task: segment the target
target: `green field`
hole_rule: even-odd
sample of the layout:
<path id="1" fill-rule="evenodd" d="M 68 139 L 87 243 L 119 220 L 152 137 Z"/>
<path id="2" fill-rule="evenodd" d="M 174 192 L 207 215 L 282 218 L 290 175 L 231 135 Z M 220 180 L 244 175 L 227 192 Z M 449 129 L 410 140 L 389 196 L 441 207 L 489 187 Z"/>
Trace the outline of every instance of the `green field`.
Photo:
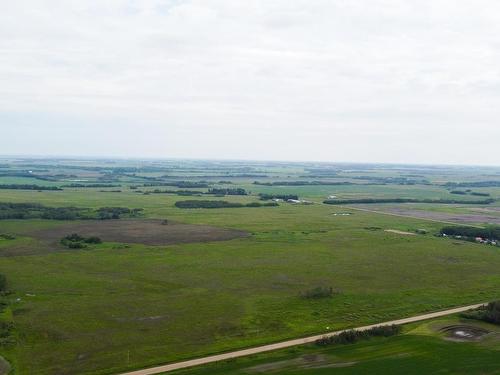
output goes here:
<path id="1" fill-rule="evenodd" d="M 248 237 L 222 241 L 156 246 L 145 244 L 106 242 L 77 250 L 46 241 L 40 234 L 45 230 L 66 225 L 65 221 L 34 219 L 0 221 L 0 233 L 16 234 L 15 240 L 0 240 L 0 273 L 6 275 L 11 293 L 1 297 L 6 304 L 2 318 L 14 322 L 14 342 L 0 346 L 0 352 L 12 365 L 16 374 L 108 374 L 343 328 L 385 321 L 449 307 L 492 300 L 500 297 L 500 248 L 433 236 L 444 225 L 437 222 L 365 212 L 320 203 L 331 193 L 344 197 L 389 197 L 442 198 L 451 195 L 444 187 L 433 182 L 459 174 L 464 181 L 475 180 L 466 171 L 445 171 L 437 177 L 429 172 L 430 185 L 380 185 L 256 186 L 252 182 L 263 177 L 227 177 L 242 173 L 268 174 L 266 181 L 307 180 L 303 165 L 206 165 L 200 162 L 172 162 L 164 164 L 168 171 L 123 174 L 74 168 L 77 162 L 49 161 L 46 173 L 54 178 L 47 181 L 24 177 L 17 183 L 59 186 L 78 179 L 97 184 L 99 175 L 122 185 L 119 192 L 104 192 L 94 188 L 66 188 L 62 191 L 36 191 L 0 189 L 0 202 L 21 203 L 38 203 L 51 207 L 96 208 L 110 206 L 145 209 L 141 220 L 152 219 L 236 229 L 248 232 Z M 185 197 L 172 194 L 143 194 L 156 188 L 140 186 L 141 194 L 129 186 L 149 183 L 140 176 L 168 180 L 215 181 L 216 186 L 242 187 L 253 193 L 243 196 L 203 196 Z M 437 338 L 405 336 L 361 344 L 359 351 L 367 350 L 376 358 L 398 347 L 425 353 L 411 360 L 424 374 L 433 362 L 424 360 L 425 355 L 447 350 L 449 344 Z M 280 194 L 293 193 L 314 202 L 311 206 L 281 202 L 278 207 L 207 209 L 179 209 L 174 206 L 176 201 L 188 199 L 211 199 L 245 203 L 258 201 L 259 192 Z M 332 287 L 336 292 L 329 298 L 307 299 L 302 294 L 316 287 Z M 369 362 L 381 370 L 395 371 L 397 362 L 411 361 L 403 357 L 396 361 Z M 360 174 L 399 176 L 401 171 L 371 169 Z M 386 232 L 387 228 L 409 232 L 424 228 L 428 234 L 406 235 Z M 428 210 L 448 210 L 460 214 L 464 207 L 438 205 Z M 450 356 L 465 353 L 468 343 L 450 350 Z M 477 349 L 477 358 L 491 358 L 491 353 Z M 349 358 L 350 348 L 331 349 Z M 15 183 L 12 176 L 0 177 L 0 183 Z M 499 188 L 490 188 L 491 196 L 497 200 Z M 14 171 L 25 169 L 8 160 Z M 348 373 L 357 367 L 336 369 Z M 106 165 L 95 161 L 94 168 Z M 344 181 L 353 174 L 345 172 Z"/>
<path id="2" fill-rule="evenodd" d="M 217 375 L 267 373 L 279 375 L 298 374 L 316 375 L 331 374 L 487 374 L 500 374 L 498 355 L 500 348 L 500 331 L 497 326 L 482 324 L 478 326 L 493 332 L 479 342 L 456 342 L 445 340 L 443 335 L 436 328 L 444 325 L 462 323 L 459 319 L 449 318 L 417 325 L 411 325 L 405 328 L 404 334 L 388 338 L 376 338 L 348 345 L 335 345 L 325 348 L 319 348 L 313 345 L 243 358 L 196 368 L 176 371 L 175 375 Z M 466 322 L 475 326 L 477 323 Z"/>

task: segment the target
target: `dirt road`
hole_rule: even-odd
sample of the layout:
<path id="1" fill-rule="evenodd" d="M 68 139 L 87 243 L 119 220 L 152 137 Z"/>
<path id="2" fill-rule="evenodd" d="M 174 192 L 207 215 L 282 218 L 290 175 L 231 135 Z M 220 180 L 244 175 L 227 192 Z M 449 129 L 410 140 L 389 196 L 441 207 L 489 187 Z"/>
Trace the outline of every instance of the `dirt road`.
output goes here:
<path id="1" fill-rule="evenodd" d="M 246 349 L 190 360 L 130 372 L 121 374 L 122 375 L 152 375 L 215 362 L 256 354 L 315 342 L 319 338 L 337 335 L 344 331 L 343 330 L 297 339 Z M 429 313 L 412 317 L 380 323 L 372 325 L 355 328 L 354 329 L 359 331 L 363 331 L 377 326 L 397 324 L 397 325 L 411 323 L 449 315 L 477 308 L 485 305 L 485 303 L 470 305 L 437 312 Z"/>

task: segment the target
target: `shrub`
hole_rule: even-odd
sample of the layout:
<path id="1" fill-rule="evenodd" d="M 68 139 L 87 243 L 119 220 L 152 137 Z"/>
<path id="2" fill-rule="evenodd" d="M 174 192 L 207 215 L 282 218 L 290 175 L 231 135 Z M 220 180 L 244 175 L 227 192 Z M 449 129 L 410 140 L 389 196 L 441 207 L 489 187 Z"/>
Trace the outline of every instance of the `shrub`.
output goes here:
<path id="1" fill-rule="evenodd" d="M 102 242 L 102 241 L 99 237 L 95 236 L 90 236 L 92 237 L 85 238 L 84 241 L 85 243 L 90 244 L 101 244 Z"/>
<path id="2" fill-rule="evenodd" d="M 84 237 L 79 235 L 75 233 L 72 234 L 67 236 L 61 239 L 60 243 L 65 246 L 71 249 L 80 249 L 85 248 L 88 246 L 85 244 L 98 244 L 102 243 L 102 240 L 98 237 L 94 236 L 88 237 Z"/>
<path id="3" fill-rule="evenodd" d="M 331 287 L 326 287 L 320 286 L 306 291 L 302 293 L 302 297 L 306 298 L 307 299 L 313 299 L 328 298 L 333 296 L 334 292 L 333 288 Z"/>
<path id="4" fill-rule="evenodd" d="M 7 280 L 5 275 L 1 274 L 0 275 L 0 292 L 5 292 L 7 288 Z"/>
<path id="5" fill-rule="evenodd" d="M 484 307 L 468 312 L 463 313 L 462 316 L 470 319 L 474 319 L 483 321 L 495 324 L 500 324 L 500 301 L 496 301 L 490 303 Z"/>
<path id="6" fill-rule="evenodd" d="M 396 335 L 401 332 L 401 326 L 397 325 L 387 325 L 383 326 L 378 326 L 365 330 L 361 331 L 357 330 L 350 330 L 342 331 L 340 334 L 331 336 L 326 336 L 316 340 L 316 345 L 324 346 L 334 344 L 351 344 L 356 342 L 362 339 L 367 339 L 371 337 L 388 337 Z"/>

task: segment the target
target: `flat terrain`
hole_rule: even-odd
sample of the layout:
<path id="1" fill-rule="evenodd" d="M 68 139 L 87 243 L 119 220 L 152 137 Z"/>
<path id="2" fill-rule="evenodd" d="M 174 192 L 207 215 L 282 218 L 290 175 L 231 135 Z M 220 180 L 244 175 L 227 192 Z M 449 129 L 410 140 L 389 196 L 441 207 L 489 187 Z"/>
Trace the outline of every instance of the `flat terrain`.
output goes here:
<path id="1" fill-rule="evenodd" d="M 499 212 L 494 209 L 489 209 L 473 208 L 478 213 L 468 213 L 460 212 L 464 209 L 463 205 L 459 207 L 460 211 L 455 213 L 451 212 L 446 212 L 414 208 L 410 206 L 397 207 L 384 205 L 357 205 L 354 207 L 357 207 L 406 216 L 441 221 L 445 221 L 460 224 L 479 224 L 483 223 L 500 224 L 500 216 L 489 214 L 488 210 L 494 213 Z M 466 208 L 468 211 L 471 210 Z"/>
<path id="2" fill-rule="evenodd" d="M 354 165 L 330 165 L 189 161 L 7 160 L 0 163 L 0 183 L 60 186 L 60 191 L 13 189 L 0 189 L 0 203 L 37 203 L 53 208 L 72 206 L 82 208 L 120 207 L 143 209 L 141 218 L 97 221 L 69 221 L 4 217 L 0 222 L 0 234 L 15 235 L 14 239 L 0 237 L 0 272 L 6 276 L 10 294 L 1 297 L 0 321 L 14 324 L 9 343 L 0 343 L 0 355 L 10 362 L 17 374 L 114 374 L 349 328 L 356 327 L 499 298 L 500 274 L 500 248 L 435 236 L 445 223 L 362 211 L 321 203 L 331 194 L 343 199 L 399 197 L 425 199 L 471 199 L 471 195 L 455 196 L 444 184 L 449 181 L 472 182 L 500 179 L 500 170 L 483 169 Z M 262 194 L 293 194 L 314 204 L 291 204 L 279 201 L 279 206 L 182 210 L 174 206 L 177 201 L 189 199 L 218 200 L 244 204 L 260 202 Z M 434 204 L 418 206 L 422 211 L 495 216 L 493 212 L 469 211 L 486 209 L 496 211 L 499 207 L 500 187 L 471 188 L 492 197 L 492 204 L 476 206 Z M 62 248 L 59 239 L 74 232 L 85 236 L 100 236 L 105 242 L 82 249 Z M 245 189 L 245 195 L 213 193 L 209 189 Z M 254 185 L 255 180 L 293 184 L 281 186 Z M 111 184 L 117 187 L 87 187 L 72 184 Z M 419 179 L 405 186 L 393 178 Z M 333 291 L 325 296 L 313 297 L 317 289 Z M 426 234 L 404 235 L 388 231 Z M 417 206 L 400 204 L 401 209 Z"/>
<path id="3" fill-rule="evenodd" d="M 29 235 L 39 240 L 46 241 L 54 245 L 58 243 L 63 237 L 73 233 L 77 233 L 83 236 L 96 236 L 107 242 L 132 243 L 151 245 L 168 245 L 185 243 L 219 241 L 223 241 L 236 238 L 247 237 L 250 233 L 239 230 L 221 228 L 205 225 L 198 225 L 169 222 L 165 223 L 161 220 L 146 220 L 90 220 L 78 222 L 65 222 L 51 228 L 39 229 L 28 231 Z"/>
<path id="4" fill-rule="evenodd" d="M 346 331 L 336 331 L 329 333 L 291 340 L 243 350 L 240 351 L 227 353 L 166 365 L 130 372 L 122 375 L 152 375 L 197 366 L 238 358 L 301 345 L 314 343 L 318 340 L 327 337 L 336 336 Z M 401 325 L 453 314 L 482 307 L 486 304 L 476 304 L 452 309 L 405 318 L 387 322 L 382 322 L 372 325 L 353 328 L 353 330 L 363 332 L 379 326 Z M 445 327 L 448 337 L 457 340 L 459 336 L 461 340 L 473 340 L 462 336 L 456 335 L 468 331 L 471 337 L 475 334 L 474 340 L 478 341 L 482 334 L 488 334 L 487 330 L 480 330 L 477 328 L 473 330 L 466 326 L 449 325 Z"/>
<path id="5" fill-rule="evenodd" d="M 490 375 L 499 374 L 498 355 L 500 348 L 500 327 L 492 325 L 461 320 L 457 318 L 448 318 L 407 326 L 402 335 L 386 338 L 374 338 L 347 345 L 333 345 L 325 348 L 311 345 L 222 362 L 174 372 L 179 375 L 219 375 L 258 374 L 269 373 L 278 375 L 305 374 L 309 375 L 340 374 L 429 374 L 486 374 Z M 449 327 L 459 327 L 484 333 L 481 337 L 469 339 L 450 340 Z"/>

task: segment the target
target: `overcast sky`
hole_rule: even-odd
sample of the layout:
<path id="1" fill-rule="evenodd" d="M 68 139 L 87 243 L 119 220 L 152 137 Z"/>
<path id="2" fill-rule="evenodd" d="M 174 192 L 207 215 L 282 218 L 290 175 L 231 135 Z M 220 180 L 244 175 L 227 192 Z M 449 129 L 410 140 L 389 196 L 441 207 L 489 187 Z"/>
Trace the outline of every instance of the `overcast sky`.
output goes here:
<path id="1" fill-rule="evenodd" d="M 0 14 L 0 154 L 61 155 L 245 159 L 474 164 L 500 165 L 500 2 L 493 0 L 324 0 L 200 0 L 193 1 L 171 0 L 17 0 L 3 2 Z"/>

